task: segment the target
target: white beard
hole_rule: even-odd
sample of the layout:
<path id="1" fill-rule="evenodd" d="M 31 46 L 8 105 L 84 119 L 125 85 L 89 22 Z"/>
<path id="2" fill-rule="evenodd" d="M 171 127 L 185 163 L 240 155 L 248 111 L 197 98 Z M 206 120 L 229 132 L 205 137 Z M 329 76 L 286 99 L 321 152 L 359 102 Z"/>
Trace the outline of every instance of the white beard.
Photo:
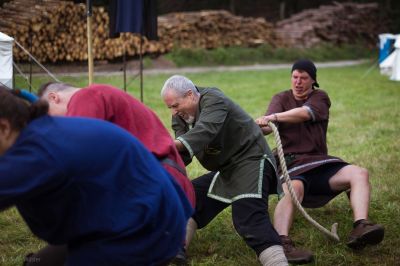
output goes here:
<path id="1" fill-rule="evenodd" d="M 189 124 L 193 124 L 195 120 L 195 117 L 194 116 L 190 116 L 186 119 L 184 119 L 185 122 Z"/>

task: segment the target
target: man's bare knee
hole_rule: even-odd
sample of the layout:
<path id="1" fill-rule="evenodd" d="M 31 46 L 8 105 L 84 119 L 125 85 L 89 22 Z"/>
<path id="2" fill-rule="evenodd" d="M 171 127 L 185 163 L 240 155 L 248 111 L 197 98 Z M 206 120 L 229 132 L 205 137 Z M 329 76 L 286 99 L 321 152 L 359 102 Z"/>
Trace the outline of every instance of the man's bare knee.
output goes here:
<path id="1" fill-rule="evenodd" d="M 352 179 L 353 182 L 351 183 L 364 184 L 368 184 L 369 187 L 369 174 L 367 169 L 360 167 L 357 166 L 357 168 L 353 170 Z"/>
<path id="2" fill-rule="evenodd" d="M 293 180 L 291 181 L 292 187 L 293 189 L 296 195 L 296 196 L 300 202 L 301 202 L 304 196 L 304 186 L 302 181 L 298 180 Z M 287 184 L 285 183 L 283 187 L 284 188 L 285 196 L 286 197 L 289 199 L 291 198 Z"/>

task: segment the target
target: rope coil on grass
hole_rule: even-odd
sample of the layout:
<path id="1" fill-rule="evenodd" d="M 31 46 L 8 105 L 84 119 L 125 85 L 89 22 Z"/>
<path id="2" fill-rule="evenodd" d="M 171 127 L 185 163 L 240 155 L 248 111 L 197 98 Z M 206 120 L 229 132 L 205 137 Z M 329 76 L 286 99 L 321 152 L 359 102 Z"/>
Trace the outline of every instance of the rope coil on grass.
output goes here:
<path id="1" fill-rule="evenodd" d="M 311 217 L 303 208 L 298 200 L 294 190 L 292 186 L 291 180 L 288 173 L 281 142 L 280 136 L 276 126 L 272 121 L 269 121 L 268 124 L 273 131 L 276 144 L 280 163 L 283 176 L 286 183 L 288 187 L 289 192 L 292 201 L 304 217 L 315 227 L 320 231 L 334 240 L 338 242 L 340 241 L 337 231 L 338 223 L 334 223 L 331 228 L 331 232 L 322 226 Z"/>

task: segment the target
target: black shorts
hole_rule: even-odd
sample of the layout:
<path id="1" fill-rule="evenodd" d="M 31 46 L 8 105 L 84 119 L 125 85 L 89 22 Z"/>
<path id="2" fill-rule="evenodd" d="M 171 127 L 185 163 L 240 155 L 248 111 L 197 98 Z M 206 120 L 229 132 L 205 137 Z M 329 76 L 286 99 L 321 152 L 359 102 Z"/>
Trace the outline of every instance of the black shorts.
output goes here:
<path id="1" fill-rule="evenodd" d="M 324 205 L 343 191 L 333 191 L 330 186 L 329 183 L 330 178 L 335 175 L 338 171 L 348 164 L 344 162 L 338 162 L 336 163 L 332 163 L 324 164 L 308 171 L 297 176 L 291 177 L 292 180 L 301 180 L 304 185 L 304 198 L 302 204 L 305 207 L 313 208 L 320 207 Z"/>

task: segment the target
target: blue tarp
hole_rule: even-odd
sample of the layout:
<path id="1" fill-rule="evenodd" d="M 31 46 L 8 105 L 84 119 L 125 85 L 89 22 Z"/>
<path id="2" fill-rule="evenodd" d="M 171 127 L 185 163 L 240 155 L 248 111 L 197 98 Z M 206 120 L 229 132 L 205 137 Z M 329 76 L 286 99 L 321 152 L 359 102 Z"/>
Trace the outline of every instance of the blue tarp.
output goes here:
<path id="1" fill-rule="evenodd" d="M 387 34 L 380 34 L 379 37 L 380 42 L 379 59 L 379 63 L 381 63 L 393 52 L 394 48 L 394 44 L 396 37 L 395 35 L 386 33 Z"/>
<path id="2" fill-rule="evenodd" d="M 118 0 L 117 3 L 116 29 L 117 32 L 124 32 L 141 33 L 141 31 L 143 20 L 143 0 Z"/>
<path id="3" fill-rule="evenodd" d="M 110 20 L 110 37 L 118 37 L 119 33 L 126 32 L 137 33 L 147 37 L 147 38 L 152 40 L 157 39 L 157 14 L 156 12 L 157 4 L 156 0 L 114 0 L 110 2 L 109 14 Z"/>

